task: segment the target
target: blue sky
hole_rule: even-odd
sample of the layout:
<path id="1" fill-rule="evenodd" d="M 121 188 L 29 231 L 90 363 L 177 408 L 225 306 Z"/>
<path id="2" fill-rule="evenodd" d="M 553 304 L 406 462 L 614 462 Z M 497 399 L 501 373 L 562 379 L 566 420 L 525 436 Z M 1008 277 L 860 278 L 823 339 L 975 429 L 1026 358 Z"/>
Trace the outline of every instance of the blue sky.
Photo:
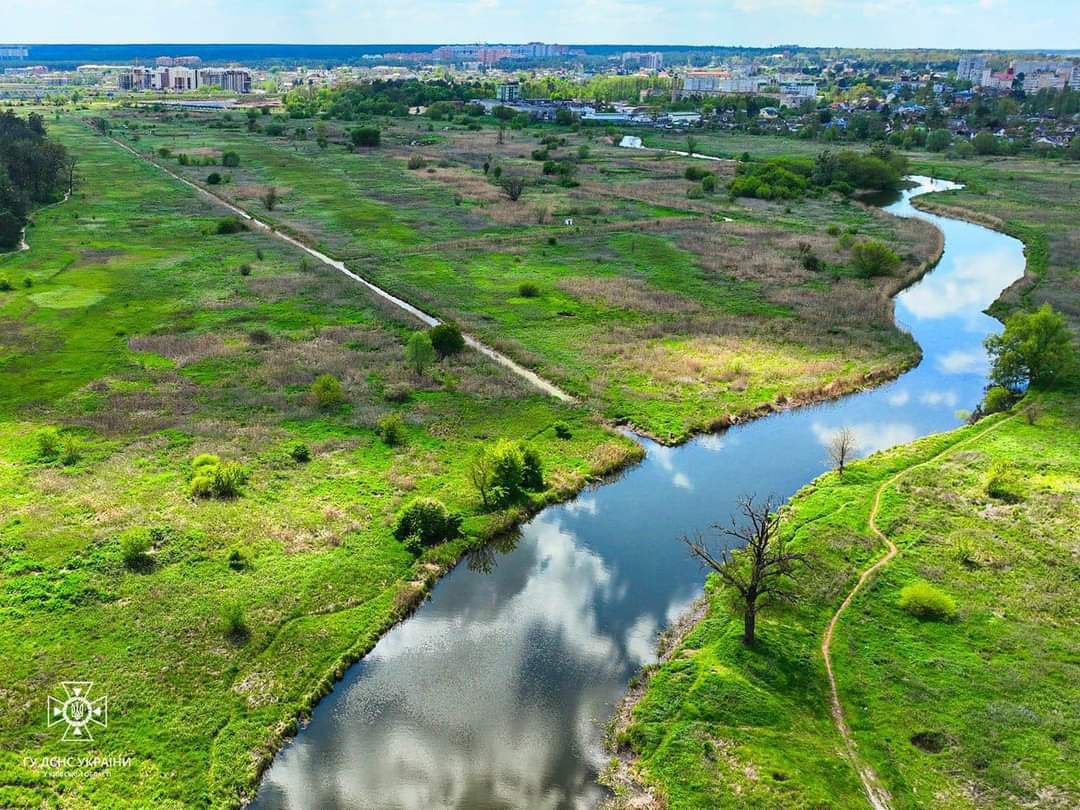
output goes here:
<path id="1" fill-rule="evenodd" d="M 297 42 L 301 43 L 512 42 L 535 40 L 572 43 L 736 44 L 761 46 L 781 43 L 877 47 L 1080 48 L 1080 12 L 1077 0 L 208 0 L 149 0 L 1 0 L 0 39 L 9 42 Z"/>

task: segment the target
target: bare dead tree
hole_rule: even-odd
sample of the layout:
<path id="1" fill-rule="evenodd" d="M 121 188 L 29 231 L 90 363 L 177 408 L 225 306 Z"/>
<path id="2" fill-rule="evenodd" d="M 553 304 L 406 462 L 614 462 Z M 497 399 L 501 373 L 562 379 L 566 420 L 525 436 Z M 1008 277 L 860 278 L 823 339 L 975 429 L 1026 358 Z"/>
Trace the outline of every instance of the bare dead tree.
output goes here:
<path id="1" fill-rule="evenodd" d="M 834 434 L 827 447 L 829 456 L 840 477 L 842 478 L 847 464 L 855 454 L 857 443 L 854 431 L 847 427 L 843 427 Z"/>
<path id="2" fill-rule="evenodd" d="M 517 176 L 512 176 L 504 179 L 501 185 L 504 193 L 511 201 L 517 201 L 521 196 L 525 187 L 525 181 L 523 177 Z"/>
<path id="3" fill-rule="evenodd" d="M 262 201 L 265 207 L 269 211 L 274 210 L 279 198 L 278 192 L 275 186 L 269 186 L 262 196 Z"/>
<path id="4" fill-rule="evenodd" d="M 780 518 L 774 509 L 775 503 L 770 497 L 758 505 L 752 495 L 740 498 L 738 514 L 731 516 L 729 527 L 714 523 L 712 527 L 717 533 L 716 549 L 703 534 L 684 535 L 682 540 L 693 557 L 712 570 L 728 585 L 736 591 L 742 608 L 744 629 L 742 641 L 747 647 L 755 644 L 756 620 L 759 611 L 771 604 L 796 601 L 796 596 L 792 586 L 794 577 L 800 567 L 810 565 L 807 555 L 787 550 L 787 542 L 780 532 Z M 727 548 L 725 541 L 738 541 L 740 548 Z"/>

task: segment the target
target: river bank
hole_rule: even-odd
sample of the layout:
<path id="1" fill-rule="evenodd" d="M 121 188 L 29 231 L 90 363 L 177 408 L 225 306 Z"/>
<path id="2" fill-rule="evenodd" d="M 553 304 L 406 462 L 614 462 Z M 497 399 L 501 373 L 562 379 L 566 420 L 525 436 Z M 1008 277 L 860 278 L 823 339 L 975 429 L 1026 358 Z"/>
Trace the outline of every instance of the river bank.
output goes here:
<path id="1" fill-rule="evenodd" d="M 358 789 L 367 801 L 395 803 L 407 790 L 413 801 L 436 803 L 461 790 L 490 794 L 480 780 L 499 779 L 512 803 L 534 803 L 541 796 L 561 796 L 567 801 L 597 801 L 603 796 L 593 781 L 607 763 L 599 729 L 583 718 L 606 718 L 630 674 L 654 656 L 649 630 L 669 624 L 700 588 L 700 572 L 673 547 L 656 541 L 688 527 L 706 525 L 739 490 L 789 494 L 817 475 L 802 475 L 822 462 L 822 443 L 844 412 L 872 449 L 911 439 L 915 427 L 856 423 L 885 405 L 892 413 L 917 420 L 923 430 L 954 425 L 953 404 L 979 395 L 981 374 L 960 368 L 944 378 L 936 361 L 947 355 L 939 339 L 956 332 L 925 306 L 927 297 L 922 288 L 936 272 L 903 296 L 904 316 L 932 352 L 924 363 L 897 382 L 836 402 L 782 412 L 671 449 L 642 440 L 649 452 L 644 462 L 624 472 L 616 483 L 600 487 L 567 504 L 546 510 L 525 526 L 515 549 L 496 559 L 490 573 L 459 568 L 445 576 L 413 618 L 389 632 L 314 711 L 312 719 L 267 771 L 255 807 L 293 807 L 303 795 L 336 806 Z M 418 773 L 385 766 L 398 761 L 398 746 L 407 738 L 422 755 Z M 328 793 L 321 787 L 344 762 L 347 750 L 353 774 L 348 791 Z M 758 447 L 780 441 L 789 464 L 780 470 L 764 465 Z M 508 728 L 519 728 L 533 754 L 520 760 L 521 745 L 504 737 Z M 382 769 L 354 769 L 358 753 Z M 980 296 L 963 308 L 964 320 L 985 318 L 968 312 Z M 962 390 L 942 391 L 941 383 L 962 383 Z M 629 588 L 636 594 L 632 605 L 619 596 Z M 515 683 L 531 683 L 526 693 L 517 694 Z M 945 275 L 958 272 L 950 260 Z M 469 687 L 457 681 L 467 671 Z"/>

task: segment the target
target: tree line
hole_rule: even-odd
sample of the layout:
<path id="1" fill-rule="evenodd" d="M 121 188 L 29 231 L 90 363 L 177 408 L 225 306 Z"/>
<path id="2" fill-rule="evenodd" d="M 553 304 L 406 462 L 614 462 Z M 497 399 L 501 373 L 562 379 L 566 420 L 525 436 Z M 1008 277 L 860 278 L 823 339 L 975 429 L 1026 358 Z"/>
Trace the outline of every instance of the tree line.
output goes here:
<path id="1" fill-rule="evenodd" d="M 25 119 L 8 110 L 0 114 L 0 249 L 9 249 L 17 246 L 33 206 L 57 201 L 73 184 L 74 162 L 62 145 L 48 138 L 43 117 L 31 112 Z"/>

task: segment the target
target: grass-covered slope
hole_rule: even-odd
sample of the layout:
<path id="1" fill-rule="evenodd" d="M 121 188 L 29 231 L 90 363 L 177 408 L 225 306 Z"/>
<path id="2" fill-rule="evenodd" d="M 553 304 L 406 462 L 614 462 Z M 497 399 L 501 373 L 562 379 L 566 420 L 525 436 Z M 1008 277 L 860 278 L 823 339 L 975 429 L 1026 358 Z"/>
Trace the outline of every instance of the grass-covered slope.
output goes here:
<path id="1" fill-rule="evenodd" d="M 637 445 L 601 427 L 583 411 L 539 395 L 475 353 L 459 354 L 419 376 L 404 368 L 403 345 L 415 326 L 380 308 L 356 284 L 260 233 L 214 234 L 222 213 L 192 191 L 75 122 L 52 122 L 49 130 L 79 157 L 79 185 L 71 201 L 37 213 L 27 251 L 0 259 L 0 275 L 14 287 L 0 298 L 0 807 L 175 807 L 236 805 L 277 742 L 343 663 L 367 650 L 387 625 L 405 613 L 467 546 L 513 520 L 514 513 L 483 514 L 466 469 L 476 448 L 501 437 L 530 440 L 543 456 L 550 492 L 535 495 L 535 503 L 573 491 L 591 475 L 636 457 Z M 45 724 L 46 697 L 68 680 L 90 680 L 110 701 L 109 727 L 76 752 Z M 465 537 L 415 556 L 391 534 L 395 513 L 410 497 L 434 496 L 465 515 Z M 241 463 L 251 476 L 237 499 L 195 499 L 187 494 L 193 459 L 203 452 Z M 346 401 L 339 409 L 320 411 L 306 399 L 310 382 L 324 372 L 341 379 Z M 130 764 L 57 774 L 41 758 L 70 755 L 130 758 Z M 376 427 L 388 413 L 402 417 L 404 441 L 390 447 Z M 123 541 L 135 536 L 150 544 L 132 565 L 123 560 Z M 41 453 L 41 438 L 59 430 L 57 454 Z M 229 608 L 243 620 L 242 632 L 228 632 Z M 311 450 L 307 463 L 291 456 L 298 441 Z M 553 425 L 565 421 L 571 438 L 556 438 Z"/>
<path id="2" fill-rule="evenodd" d="M 840 695 L 861 756 L 879 773 L 896 807 L 1072 807 L 1079 802 L 1080 649 L 1077 634 L 1077 528 L 1080 524 L 1080 408 L 1074 395 L 1045 398 L 1045 411 L 1030 425 L 1025 416 L 998 417 L 871 457 L 852 466 L 842 479 L 832 472 L 798 493 L 788 508 L 784 527 L 801 550 L 814 554 L 814 567 L 799 585 L 801 603 L 759 618 L 760 647 L 749 651 L 740 644 L 741 623 L 731 617 L 723 591 L 710 589 L 708 613 L 655 671 L 618 740 L 636 753 L 640 779 L 675 807 L 866 807 L 857 777 L 829 715 L 827 683 L 819 650 L 824 627 L 860 571 L 884 552 L 866 527 L 875 490 L 899 471 L 915 467 L 885 491 L 877 525 L 900 546 L 900 553 L 857 597 L 840 622 L 832 648 Z M 901 588 L 924 581 L 954 598 L 958 609 L 952 621 L 921 620 L 898 606 Z"/>

